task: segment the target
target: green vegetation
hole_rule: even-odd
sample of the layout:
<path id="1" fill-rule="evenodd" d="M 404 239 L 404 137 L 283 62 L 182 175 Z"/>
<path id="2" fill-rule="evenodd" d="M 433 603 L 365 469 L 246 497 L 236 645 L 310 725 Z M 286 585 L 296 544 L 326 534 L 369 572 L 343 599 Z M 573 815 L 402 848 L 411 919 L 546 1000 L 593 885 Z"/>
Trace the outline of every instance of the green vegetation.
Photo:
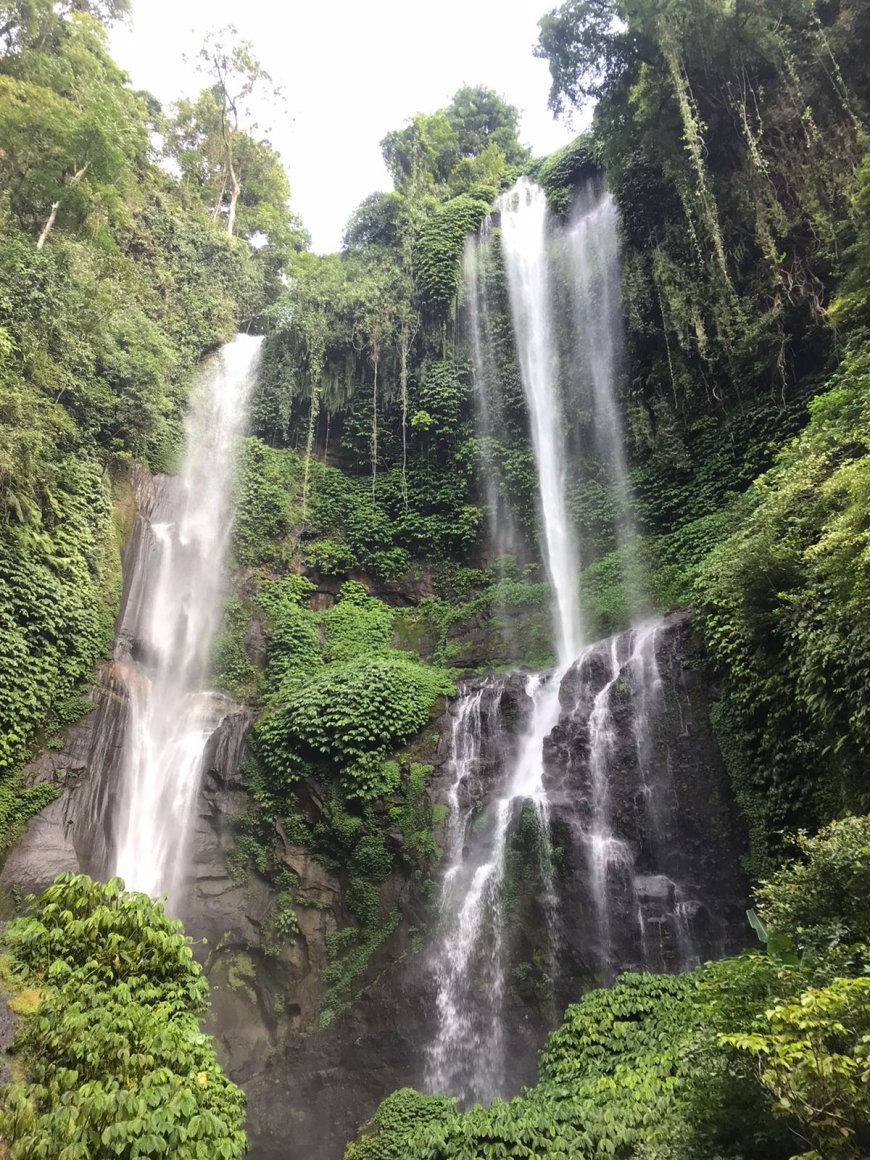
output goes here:
<path id="1" fill-rule="evenodd" d="M 0 403 L 0 712 L 0 848 L 9 845 L 20 822 L 45 803 L 49 790 L 19 789 L 19 768 L 32 750 L 88 708 L 80 691 L 109 649 L 120 584 L 119 549 L 125 530 L 125 473 L 134 458 L 156 470 L 172 469 L 179 441 L 181 412 L 191 371 L 204 352 L 230 337 L 240 323 L 254 324 L 278 284 L 278 272 L 293 238 L 285 184 L 242 188 L 241 232 L 266 234 L 269 244 L 256 249 L 231 237 L 191 192 L 196 149 L 188 147 L 181 181 L 169 177 L 152 145 L 155 131 L 174 141 L 181 122 L 146 94 L 133 92 L 107 53 L 105 24 L 126 12 L 125 3 L 53 4 L 46 0 L 4 4 L 0 74 Z M 238 128 L 238 147 L 259 150 L 259 144 Z M 246 45 L 233 48 L 252 63 Z M 236 684 L 252 679 L 236 672 Z"/>
<path id="2" fill-rule="evenodd" d="M 295 449 L 303 461 L 299 517 L 307 562 L 324 571 L 343 574 L 357 567 L 389 580 L 405 576 L 413 561 L 460 560 L 477 546 L 482 514 L 475 501 L 477 450 L 471 414 L 468 367 L 450 339 L 460 289 L 461 261 L 466 235 L 480 224 L 498 192 L 527 157 L 516 137 L 518 113 L 489 90 L 465 86 L 444 111 L 415 117 L 406 127 L 387 135 L 381 147 L 396 190 L 368 198 L 351 217 L 341 255 L 299 254 L 292 265 L 290 288 L 272 307 L 264 370 L 254 404 L 255 434 L 274 447 Z M 340 456 L 343 471 L 323 469 L 320 458 Z"/>
<path id="3" fill-rule="evenodd" d="M 767 953 L 751 952 L 680 976 L 624 975 L 610 988 L 592 992 L 570 1007 L 540 1057 L 540 1083 L 515 1099 L 457 1114 L 454 1101 L 404 1090 L 389 1097 L 347 1150 L 345 1160 L 449 1160 L 465 1158 L 576 1160 L 607 1155 L 623 1160 L 697 1160 L 697 1156 L 754 1160 L 825 1157 L 860 1160 L 870 1144 L 869 1096 L 870 984 L 865 974 L 868 961 L 867 880 L 870 873 L 870 819 L 863 817 L 833 824 L 814 839 L 802 841 L 802 856 L 776 873 L 759 892 L 760 927 L 768 939 Z"/>
<path id="4" fill-rule="evenodd" d="M 339 930 L 329 948 L 331 961 L 323 976 L 328 989 L 321 1013 L 324 1026 L 346 1007 L 352 982 L 365 968 L 371 955 L 398 927 L 399 913 L 382 914 L 380 887 L 393 870 L 396 854 L 386 846 L 388 833 L 401 834 L 400 864 L 422 884 L 440 854 L 432 833 L 437 820 L 425 789 L 428 767 L 393 752 L 423 728 L 438 697 L 453 692 L 448 672 L 424 663 L 415 654 L 392 648 L 394 612 L 354 580 L 344 583 L 337 604 L 317 613 L 307 606 L 313 585 L 299 575 L 264 579 L 257 594 L 268 638 L 263 698 L 267 708 L 252 733 L 256 761 L 248 767 L 248 781 L 259 811 L 236 818 L 237 833 L 231 870 L 241 882 L 250 871 L 264 875 L 290 907 L 295 894 L 279 852 L 287 837 L 306 846 L 333 872 L 343 872 L 345 904 L 359 926 Z M 317 785 L 324 796 L 323 810 L 313 812 L 296 793 L 305 783 Z"/>
<path id="5" fill-rule="evenodd" d="M 179 924 L 167 919 L 160 904 L 125 891 L 119 878 L 100 885 L 83 876 L 64 874 L 4 929 L 3 985 L 18 1020 L 11 1081 L 3 1087 L 0 1132 L 4 1153 L 18 1160 L 89 1160 L 100 1155 L 135 1158 L 170 1154 L 180 1160 L 232 1160 L 245 1154 L 243 1094 L 221 1073 L 210 1038 L 202 1034 L 198 1021 L 207 1008 L 208 988 Z"/>
<path id="6" fill-rule="evenodd" d="M 391 648 L 393 612 L 380 601 L 370 597 L 359 582 L 346 581 L 337 604 L 318 614 L 304 607 L 304 583 L 295 577 L 264 582 L 260 598 L 267 615 L 269 637 L 265 692 L 271 710 L 258 722 L 254 737 L 254 750 L 278 792 L 303 775 L 338 781 L 345 799 L 372 800 L 392 790 L 398 780 L 386 755 L 418 732 L 428 719 L 435 700 L 454 691 L 448 674 L 411 654 Z"/>
<path id="7" fill-rule="evenodd" d="M 342 928 L 329 934 L 322 1026 L 344 1013 L 374 955 L 408 946 L 392 878 L 400 872 L 425 903 L 445 814 L 429 798 L 432 709 L 454 689 L 452 666 L 550 665 L 549 593 L 536 560 L 536 481 L 497 226 L 476 257 L 486 311 L 487 366 L 476 384 L 488 429 L 475 425 L 462 268 L 466 240 L 521 171 L 539 181 L 557 218 L 569 213 L 578 186 L 605 178 L 621 212 L 626 339 L 621 392 L 640 541 L 635 551 L 615 541 L 616 496 L 592 448 L 590 414 L 568 415 L 584 449 L 569 448 L 568 504 L 586 564 L 580 583 L 590 625 L 603 635 L 626 625 L 628 564 L 658 609 L 689 602 L 723 689 L 714 720 L 739 803 L 751 827 L 750 869 L 767 949 L 676 977 L 629 976 L 573 1005 L 542 1055 L 540 1083 L 515 1100 L 459 1114 L 451 1100 L 396 1092 L 348 1150 L 353 1160 L 610 1156 L 643 1160 L 855 1160 L 868 1154 L 868 992 L 870 565 L 870 185 L 867 3 L 732 6 L 667 0 L 567 0 L 542 20 L 539 52 L 550 62 L 555 110 L 597 100 L 591 130 L 547 159 L 531 159 L 517 138 L 518 112 L 488 89 L 463 86 L 444 109 L 416 116 L 381 142 L 394 190 L 371 194 L 350 217 L 340 254 L 309 254 L 277 153 L 250 127 L 250 106 L 272 86 L 250 47 L 225 29 L 202 46 L 203 93 L 168 110 L 132 88 L 108 55 L 106 26 L 127 12 L 127 0 L 7 0 L 0 24 L 0 853 L 59 787 L 22 785 L 22 764 L 89 708 L 82 690 L 108 651 L 120 584 L 119 551 L 129 523 L 129 467 L 173 470 L 189 378 L 200 358 L 242 326 L 267 334 L 249 438 L 242 441 L 233 549 L 236 584 L 213 655 L 213 680 L 256 710 L 246 808 L 234 818 L 233 882 L 265 877 L 273 892 L 261 925 L 263 953 L 272 965 L 299 935 L 305 899 L 288 861 L 299 848 L 341 882 Z M 13 1157 L 240 1156 L 242 1104 L 197 1028 L 206 993 L 183 938 L 157 907 L 109 885 L 65 877 L 7 929 L 8 977 L 21 1023 L 0 1133 Z M 518 911 L 528 884 L 556 857 L 527 810 L 508 848 L 504 905 Z M 483 539 L 483 504 L 506 501 L 514 518 L 498 560 Z M 254 957 L 236 951 L 229 985 L 252 994 Z M 515 966 L 518 981 L 534 981 L 539 963 Z"/>
<path id="8" fill-rule="evenodd" d="M 695 596 L 708 645 L 728 677 L 725 698 L 719 708 L 719 724 L 737 792 L 753 827 L 755 865 L 764 869 L 780 850 L 779 832 L 799 826 L 815 826 L 843 811 L 862 812 L 869 807 L 865 773 L 868 748 L 865 658 L 869 631 L 866 577 L 868 476 L 870 359 L 863 321 L 870 296 L 851 274 L 844 281 L 844 294 L 833 302 L 832 313 L 843 320 L 844 356 L 824 391 L 810 402 L 808 426 L 780 452 L 773 468 L 754 483 L 752 510 L 706 559 L 699 570 Z M 870 250 L 870 224 L 865 216 L 851 251 L 859 266 Z M 870 168 L 863 166 L 855 206 L 866 205 L 870 183 Z"/>

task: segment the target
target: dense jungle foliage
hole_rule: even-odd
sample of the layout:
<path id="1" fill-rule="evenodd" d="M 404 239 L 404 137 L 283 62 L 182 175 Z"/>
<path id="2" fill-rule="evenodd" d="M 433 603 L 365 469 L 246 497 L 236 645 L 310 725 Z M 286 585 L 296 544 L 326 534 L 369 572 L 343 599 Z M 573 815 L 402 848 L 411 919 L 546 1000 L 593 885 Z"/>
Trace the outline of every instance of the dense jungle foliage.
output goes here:
<path id="1" fill-rule="evenodd" d="M 345 1011 L 370 960 L 401 922 L 383 887 L 395 870 L 427 897 L 444 813 L 428 796 L 432 710 L 462 672 L 496 665 L 552 663 L 547 586 L 539 563 L 535 473 L 495 222 L 486 263 L 492 374 L 472 400 L 473 321 L 462 269 L 466 243 L 520 173 L 541 183 L 556 219 L 567 217 L 580 187 L 604 177 L 620 209 L 625 337 L 620 384 L 638 537 L 632 557 L 654 608 L 689 603 L 722 684 L 715 728 L 752 838 L 749 862 L 765 949 L 675 977 L 629 976 L 573 1005 L 541 1057 L 540 1084 L 514 1100 L 460 1114 L 451 1099 L 396 1092 L 347 1151 L 349 1158 L 584 1157 L 856 1160 L 870 1151 L 868 938 L 870 547 L 870 159 L 870 9 L 866 3 L 569 0 L 542 20 L 539 53 L 550 62 L 554 110 L 596 102 L 591 131 L 549 158 L 533 160 L 519 142 L 517 111 L 488 89 L 463 86 L 443 110 L 416 116 L 381 142 L 394 189 L 371 194 L 349 219 L 340 254 L 310 254 L 277 155 L 248 122 L 247 102 L 270 84 L 248 45 L 217 35 L 202 47 L 203 92 L 168 109 L 131 88 L 106 51 L 106 26 L 126 13 L 126 0 L 4 0 L 0 18 L 0 846 L 58 790 L 22 784 L 22 764 L 87 709 L 85 687 L 109 650 L 120 585 L 119 550 L 132 517 L 128 468 L 173 469 L 190 373 L 204 354 L 242 327 L 268 336 L 248 436 L 240 449 L 232 595 L 214 654 L 215 682 L 253 707 L 248 810 L 236 816 L 231 872 L 241 885 L 257 874 L 271 884 L 276 904 L 263 929 L 266 954 L 278 953 L 296 932 L 296 883 L 281 857 L 288 842 L 308 850 L 340 881 L 347 924 L 330 933 L 323 1027 Z M 206 995 L 183 938 L 156 905 L 82 879 L 63 879 L 6 929 L 5 981 L 22 1022 L 0 1130 L 15 1156 L 240 1156 L 242 1105 L 196 1026 Z M 625 553 L 614 534 L 614 497 L 589 473 L 571 493 L 571 513 L 584 548 L 583 598 L 601 634 L 626 624 Z"/>
<path id="2" fill-rule="evenodd" d="M 161 904 L 125 891 L 119 878 L 101 885 L 82 875 L 64 874 L 3 931 L 6 953 L 0 961 L 1 985 L 19 1022 L 13 1049 L 12 1080 L 5 1086 L 0 1125 L 4 1154 L 19 1160 L 90 1160 L 101 1155 L 134 1158 L 171 1155 L 179 1160 L 235 1160 L 245 1154 L 244 1096 L 220 1071 L 211 1039 L 201 1033 L 198 1021 L 208 1004 L 208 987 L 179 923 L 167 919 Z"/>

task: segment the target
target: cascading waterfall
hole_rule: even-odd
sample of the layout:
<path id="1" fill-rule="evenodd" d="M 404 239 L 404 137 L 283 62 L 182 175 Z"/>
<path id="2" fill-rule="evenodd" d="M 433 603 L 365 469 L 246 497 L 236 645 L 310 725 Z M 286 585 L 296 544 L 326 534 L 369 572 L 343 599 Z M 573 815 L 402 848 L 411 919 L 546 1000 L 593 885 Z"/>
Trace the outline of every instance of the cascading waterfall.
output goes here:
<path id="1" fill-rule="evenodd" d="M 492 906 L 498 906 L 497 885 L 493 880 L 497 868 L 491 856 L 475 867 L 464 858 L 474 819 L 476 797 L 482 772 L 481 763 L 484 722 L 498 715 L 498 695 L 493 699 L 486 685 L 459 699 L 453 723 L 451 750 L 455 777 L 449 791 L 448 861 L 442 886 L 441 913 L 444 935 L 435 957 L 436 998 L 439 1033 L 427 1052 L 426 1080 L 432 1090 L 448 1090 L 482 1099 L 498 1088 L 502 1055 L 500 1005 L 502 996 L 498 921 L 493 922 Z M 472 968 L 482 980 L 484 1003 L 468 1003 L 466 980 Z M 476 944 L 476 932 L 488 923 L 494 925 L 493 940 L 483 947 Z"/>
<path id="2" fill-rule="evenodd" d="M 470 811 L 451 833 L 442 898 L 442 937 L 433 954 L 438 1031 L 428 1052 L 426 1081 L 430 1090 L 454 1092 L 467 1099 L 488 1100 L 503 1089 L 502 1006 L 505 984 L 502 889 L 509 832 L 525 803 L 534 807 L 542 834 L 543 907 L 551 958 L 557 919 L 549 852 L 549 812 L 544 780 L 544 744 L 560 717 L 559 691 L 561 672 L 575 659 L 581 644 L 577 550 L 567 510 L 560 399 L 547 248 L 548 211 L 542 189 L 523 179 L 498 203 L 518 359 L 529 412 L 538 480 L 545 558 L 555 598 L 555 639 L 560 668 L 556 673 L 528 676 L 525 693 L 531 703 L 529 721 L 505 782 L 505 790 L 477 820 L 473 854 L 469 853 Z M 455 788 L 450 792 L 453 806 L 469 774 L 465 733 L 481 724 L 463 705 L 457 720 L 458 735 L 454 734 Z M 473 356 L 478 369 L 483 365 L 482 324 L 475 294 L 471 316 Z M 468 983 L 472 977 L 479 981 L 473 993 Z"/>
<path id="3" fill-rule="evenodd" d="M 529 674 L 525 681 L 525 693 L 532 705 L 528 727 L 512 760 L 506 752 L 497 756 L 508 761 L 512 770 L 504 792 L 478 815 L 479 798 L 474 796 L 473 787 L 480 784 L 483 736 L 498 730 L 501 690 L 498 684 L 461 697 L 453 729 L 453 766 L 455 778 L 448 797 L 453 816 L 448 837 L 448 860 L 441 897 L 442 935 L 434 953 L 438 1032 L 427 1052 L 426 1083 L 431 1091 L 448 1091 L 466 1100 L 487 1101 L 504 1089 L 505 1065 L 502 1039 L 505 974 L 502 890 L 509 829 L 526 803 L 535 809 L 543 835 L 548 832 L 548 811 L 544 783 L 543 743 L 559 719 L 558 681 L 553 674 Z M 545 883 L 545 920 L 552 921 L 552 894 L 547 887 L 553 875 L 546 841 L 541 850 L 541 875 Z"/>
<path id="4" fill-rule="evenodd" d="M 652 621 L 584 650 L 574 669 L 580 685 L 575 691 L 574 721 L 587 712 L 588 750 L 585 760 L 588 787 L 587 822 L 580 829 L 580 839 L 586 849 L 589 889 L 594 908 L 598 975 L 603 979 L 612 978 L 619 968 L 665 969 L 665 958 L 661 944 L 662 922 L 669 922 L 678 944 L 678 966 L 694 965 L 698 957 L 690 922 L 693 900 L 684 897 L 680 885 L 665 876 L 639 873 L 635 844 L 619 834 L 615 825 L 611 789 L 620 764 L 627 764 L 626 754 L 620 751 L 620 730 L 625 730 L 625 714 L 617 717 L 618 702 L 629 700 L 628 724 L 632 735 L 634 754 L 630 756 L 642 831 L 653 859 L 661 860 L 673 788 L 669 783 L 666 766 L 657 761 L 652 741 L 656 720 L 663 715 L 662 692 L 656 649 L 659 621 Z M 653 920 L 660 937 L 656 946 L 651 945 L 647 902 L 652 894 L 665 901 Z M 614 923 L 620 925 L 620 940 L 614 940 Z"/>
<path id="5" fill-rule="evenodd" d="M 577 656 L 583 639 L 577 590 L 579 565 L 576 542 L 568 512 L 564 452 L 556 331 L 554 323 L 548 239 L 549 212 L 543 189 L 523 178 L 499 202 L 502 240 L 518 359 L 528 408 L 538 480 L 545 560 L 554 593 L 556 609 L 555 628 L 557 655 L 560 667 L 568 666 Z"/>
<path id="6" fill-rule="evenodd" d="M 618 209 L 612 196 L 592 181 L 577 191 L 567 227 L 561 234 L 572 327 L 572 370 L 590 398 L 593 412 L 592 435 L 596 457 L 601 466 L 614 511 L 614 539 L 622 555 L 623 581 L 630 609 L 637 610 L 644 604 L 636 561 L 632 557 L 636 539 L 622 425 L 616 398 L 616 383 L 620 368 L 623 324 L 620 281 Z"/>
<path id="7" fill-rule="evenodd" d="M 642 604 L 629 550 L 635 537 L 621 424 L 615 398 L 622 324 L 619 296 L 618 223 L 613 199 L 593 185 L 578 196 L 566 227 L 555 225 L 541 189 L 523 178 L 499 201 L 499 224 L 514 340 L 537 472 L 542 554 L 553 591 L 556 670 L 541 674 L 502 677 L 460 695 L 453 720 L 451 806 L 438 936 L 429 957 L 435 987 L 436 1031 L 426 1053 L 426 1089 L 484 1102 L 505 1093 L 517 1076 L 511 1068 L 507 1000 L 513 932 L 506 924 L 507 869 L 513 835 L 531 807 L 542 836 L 535 893 L 536 927 L 543 936 L 544 981 L 552 988 L 557 981 L 562 943 L 569 930 L 582 951 L 587 977 L 606 980 L 619 969 L 674 969 L 694 964 L 698 953 L 691 922 L 700 904 L 660 867 L 675 862 L 662 857 L 675 807 L 667 756 L 652 738 L 666 714 L 656 650 L 659 622 L 644 621 L 608 641 L 583 647 L 579 551 L 570 512 L 567 458 L 574 410 L 592 416 L 584 433 L 587 476 L 605 484 L 615 509 L 611 538 L 620 551 L 627 605 L 637 613 Z M 466 288 L 472 356 L 485 430 L 491 421 L 486 398 L 499 374 L 488 346 L 493 327 L 481 273 L 481 250 L 490 243 L 487 231 L 466 247 Z M 568 859 L 582 876 L 576 896 L 556 897 L 551 845 L 551 810 L 570 818 Z M 553 756 L 567 723 L 586 739 L 578 751 L 565 753 L 560 776 Z M 501 522 L 501 504 L 489 482 L 490 519 Z M 505 711 L 505 700 L 523 705 L 524 724 L 516 728 L 517 712 Z M 620 809 L 612 799 L 615 778 L 621 783 Z M 634 821 L 625 820 L 626 792 Z"/>
<path id="8" fill-rule="evenodd" d="M 129 887 L 151 895 L 166 894 L 176 906 L 186 867 L 186 841 L 196 803 L 206 743 L 228 710 L 227 699 L 206 689 L 211 648 L 221 618 L 225 581 L 224 571 L 232 523 L 231 503 L 236 439 L 244 427 L 248 397 L 255 379 L 262 339 L 239 335 L 208 362 L 195 386 L 185 424 L 186 454 L 180 475 L 155 477 L 149 510 L 141 511 L 130 591 L 126 599 L 119 637 L 129 703 L 115 840 L 115 871 Z"/>

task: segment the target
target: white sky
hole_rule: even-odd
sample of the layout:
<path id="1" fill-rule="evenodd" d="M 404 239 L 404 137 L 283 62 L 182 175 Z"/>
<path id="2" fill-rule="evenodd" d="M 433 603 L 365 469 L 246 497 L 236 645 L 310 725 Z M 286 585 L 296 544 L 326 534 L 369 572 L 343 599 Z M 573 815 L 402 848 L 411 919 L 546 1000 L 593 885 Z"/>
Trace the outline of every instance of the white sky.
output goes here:
<path id="1" fill-rule="evenodd" d="M 259 129 L 280 152 L 290 176 L 293 206 L 311 233 L 313 249 L 322 252 L 338 249 L 342 229 L 353 208 L 372 191 L 391 188 L 378 143 L 389 130 L 401 127 L 411 115 L 443 107 L 461 83 L 482 84 L 496 90 L 521 110 L 520 139 L 542 155 L 569 141 L 574 133 L 553 120 L 546 103 L 549 86 L 548 64 L 531 56 L 540 17 L 559 3 L 554 0 L 321 0 L 133 0 L 133 25 L 113 30 L 112 52 L 137 88 L 147 89 L 166 104 L 180 96 L 193 96 L 205 83 L 184 55 L 194 58 L 206 32 L 233 22 L 242 37 L 251 40 L 262 64 L 285 93 L 286 104 L 263 111 Z"/>

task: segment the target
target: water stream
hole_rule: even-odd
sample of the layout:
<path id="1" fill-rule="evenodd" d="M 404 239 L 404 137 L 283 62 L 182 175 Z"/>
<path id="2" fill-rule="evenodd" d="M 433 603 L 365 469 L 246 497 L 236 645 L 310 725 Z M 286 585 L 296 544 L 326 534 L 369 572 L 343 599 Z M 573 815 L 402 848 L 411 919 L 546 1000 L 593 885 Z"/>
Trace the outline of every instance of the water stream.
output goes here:
<path id="1" fill-rule="evenodd" d="M 583 636 L 578 595 L 579 562 L 576 541 L 568 510 L 564 456 L 563 407 L 560 395 L 556 329 L 554 317 L 548 228 L 550 217 L 543 189 L 523 177 L 499 202 L 502 244 L 507 274 L 517 355 L 527 403 L 538 480 L 544 556 L 555 599 L 555 642 L 560 667 L 568 666 L 577 656 Z"/>
<path id="2" fill-rule="evenodd" d="M 638 614 L 645 604 L 638 566 L 633 554 L 637 542 L 623 431 L 616 388 L 622 362 L 623 332 L 619 246 L 619 216 L 614 198 L 594 181 L 577 191 L 566 229 L 561 231 L 562 254 L 570 329 L 569 367 L 576 394 L 587 397 L 592 410 L 591 437 L 592 447 L 579 449 L 598 464 L 601 485 L 607 490 L 613 514 L 613 538 L 621 556 L 622 579 L 629 608 Z"/>
<path id="3" fill-rule="evenodd" d="M 523 693 L 530 703 L 529 722 L 513 753 L 502 750 L 495 754 L 496 765 L 506 764 L 510 770 L 502 791 L 482 808 L 487 786 L 481 781 L 482 761 L 493 759 L 486 745 L 501 733 L 503 683 L 496 681 L 461 698 L 453 721 L 453 781 L 450 791 L 451 821 L 441 903 L 442 936 L 433 953 L 438 1032 L 427 1050 L 426 1083 L 431 1091 L 449 1091 L 465 1100 L 488 1101 L 505 1088 L 505 1061 L 502 1036 L 506 965 L 502 889 L 504 882 L 509 831 L 524 806 L 532 806 L 544 835 L 550 826 L 544 781 L 543 744 L 559 717 L 559 682 L 557 674 L 527 674 Z M 555 924 L 555 898 L 547 888 L 552 878 L 548 844 L 541 847 L 541 877 L 544 882 L 544 922 Z"/>
<path id="4" fill-rule="evenodd" d="M 129 704 L 115 833 L 115 871 L 129 887 L 151 895 L 168 894 L 171 908 L 180 894 L 186 870 L 187 839 L 199 789 L 205 745 L 229 708 L 227 699 L 206 689 L 211 648 L 220 623 L 225 587 L 225 567 L 232 524 L 232 495 L 236 438 L 244 430 L 247 400 L 255 378 L 262 339 L 239 335 L 207 362 L 194 387 L 185 424 L 186 450 L 181 473 L 147 480 L 147 497 L 139 512 L 140 525 L 131 541 L 136 557 L 128 571 L 132 579 L 124 607 L 115 655 L 122 661 Z"/>
<path id="5" fill-rule="evenodd" d="M 550 672 L 494 677 L 461 693 L 454 711 L 449 822 L 440 908 L 440 932 L 428 955 L 434 985 L 436 1029 L 426 1053 L 426 1088 L 483 1103 L 510 1090 L 517 1007 L 509 1008 L 513 949 L 511 855 L 525 812 L 533 809 L 542 838 L 532 899 L 541 943 L 534 952 L 541 986 L 556 987 L 566 934 L 578 945 L 588 976 L 605 982 L 619 969 L 674 969 L 697 960 L 692 926 L 693 900 L 658 867 L 674 806 L 668 787 L 668 755 L 656 738 L 665 712 L 657 653 L 658 622 L 641 620 L 642 599 L 630 556 L 635 534 L 616 388 L 622 339 L 617 216 L 612 198 L 593 184 L 578 195 L 566 225 L 554 221 L 541 188 L 524 178 L 500 199 L 498 225 L 514 344 L 537 473 L 540 547 L 553 595 L 553 642 L 558 667 Z M 574 509 L 585 479 L 606 490 L 612 502 L 611 541 L 619 554 L 627 603 L 638 619 L 636 627 L 607 641 L 584 645 L 584 616 L 579 593 L 581 565 Z M 491 239 L 489 224 L 466 248 L 465 273 L 471 351 L 484 434 L 493 427 L 492 406 L 499 369 L 492 346 L 498 329 L 484 274 Z M 558 809 L 571 846 L 559 854 L 581 867 L 582 881 L 558 896 L 551 838 L 552 810 Z M 503 546 L 504 503 L 491 478 L 484 480 L 494 545 Z M 561 757 L 553 756 L 566 735 L 576 739 Z"/>

